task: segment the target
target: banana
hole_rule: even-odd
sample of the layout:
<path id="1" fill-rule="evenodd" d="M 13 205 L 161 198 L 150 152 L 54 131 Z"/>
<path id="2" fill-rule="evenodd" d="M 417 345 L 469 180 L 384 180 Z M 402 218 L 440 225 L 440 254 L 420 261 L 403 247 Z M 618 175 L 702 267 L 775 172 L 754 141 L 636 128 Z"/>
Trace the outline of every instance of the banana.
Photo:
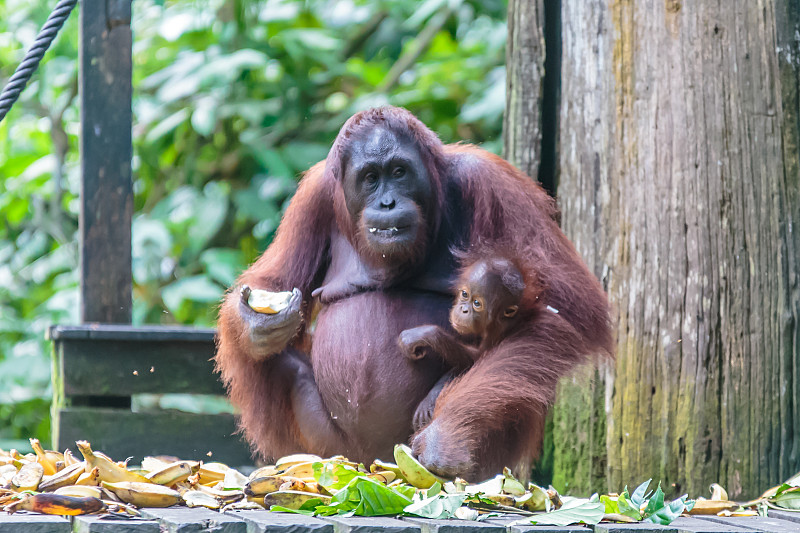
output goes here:
<path id="1" fill-rule="evenodd" d="M 184 501 L 188 507 L 205 507 L 211 509 L 218 509 L 223 505 L 213 496 L 199 490 L 189 490 L 182 495 Z"/>
<path id="2" fill-rule="evenodd" d="M 199 470 L 200 466 L 200 462 L 188 461 L 179 461 L 167 465 L 159 470 L 149 473 L 146 477 L 150 482 L 162 485 L 170 486 L 181 481 L 185 480 L 191 475 Z"/>
<path id="3" fill-rule="evenodd" d="M 43 478 L 39 485 L 38 491 L 47 492 L 54 491 L 59 488 L 64 486 L 76 484 L 81 475 L 85 473 L 85 465 L 81 462 L 66 467 L 54 475 Z"/>
<path id="4" fill-rule="evenodd" d="M 330 494 L 316 482 L 307 482 L 297 478 L 292 478 L 281 485 L 279 489 L 281 491 L 297 491 L 318 494 L 324 494 L 328 495 Z"/>
<path id="5" fill-rule="evenodd" d="M 141 467 L 148 472 L 152 472 L 163 469 L 175 461 L 165 461 L 160 458 L 156 457 L 149 456 L 145 456 L 142 460 Z"/>
<path id="6" fill-rule="evenodd" d="M 96 486 L 69 485 L 61 487 L 55 490 L 54 494 L 66 496 L 79 497 L 94 497 L 100 499 L 103 497 L 103 492 L 101 488 Z"/>
<path id="7" fill-rule="evenodd" d="M 394 447 L 394 455 L 395 461 L 403 477 L 412 485 L 418 488 L 425 489 L 429 489 L 435 482 L 445 483 L 445 480 L 435 475 L 425 468 L 417 459 L 413 457 L 411 450 L 407 445 L 399 444 Z"/>
<path id="8" fill-rule="evenodd" d="M 240 490 L 219 490 L 208 487 L 199 484 L 196 489 L 214 497 L 223 504 L 238 501 L 244 498 L 244 492 Z"/>
<path id="9" fill-rule="evenodd" d="M 297 464 L 307 463 L 322 462 L 322 458 L 316 455 L 310 454 L 295 454 L 282 457 L 276 461 L 275 468 L 279 471 L 284 471 Z M 332 458 L 333 460 L 338 458 Z"/>
<path id="10" fill-rule="evenodd" d="M 283 476 L 301 478 L 309 478 L 314 479 L 314 475 L 313 466 L 314 462 L 305 462 L 301 463 L 295 464 L 285 470 L 280 474 Z"/>
<path id="11" fill-rule="evenodd" d="M 728 501 L 728 496 L 727 491 L 720 485 L 716 483 L 712 483 L 709 488 L 711 495 L 710 500 L 721 501 Z"/>
<path id="12" fill-rule="evenodd" d="M 533 512 L 544 511 L 549 511 L 550 503 L 550 498 L 547 492 L 543 488 L 533 485 L 534 488 L 529 492 L 515 497 L 515 502 L 514 506 L 520 508 Z"/>
<path id="13" fill-rule="evenodd" d="M 134 482 L 149 483 L 148 479 L 141 475 L 127 470 L 124 466 L 121 466 L 100 452 L 93 452 L 90 445 L 87 441 L 77 441 L 76 444 L 84 457 L 86 465 L 85 468 L 86 472 L 90 472 L 93 468 L 97 467 L 99 471 L 99 479 L 103 481 L 114 483 L 119 482 Z"/>
<path id="14" fill-rule="evenodd" d="M 503 468 L 503 481 L 502 492 L 508 494 L 515 496 L 520 496 L 524 495 L 526 491 L 524 485 L 515 478 L 508 467 Z"/>
<path id="15" fill-rule="evenodd" d="M 244 487 L 244 493 L 248 496 L 262 496 L 273 492 L 277 492 L 284 483 L 293 479 L 285 476 L 266 476 L 250 480 Z"/>
<path id="16" fill-rule="evenodd" d="M 139 507 L 166 507 L 177 504 L 181 501 L 181 495 L 176 491 L 164 486 L 151 483 L 131 482 L 112 482 L 102 481 L 102 486 L 111 491 L 124 502 L 135 505 Z"/>
<path id="17" fill-rule="evenodd" d="M 498 504 L 510 507 L 514 507 L 516 503 L 515 497 L 505 494 L 484 494 L 480 497 L 488 499 Z"/>
<path id="18" fill-rule="evenodd" d="M 247 476 L 245 476 L 240 472 L 234 468 L 230 468 L 226 473 L 223 481 L 223 485 L 225 489 L 232 489 L 241 490 L 246 485 L 249 480 Z"/>
<path id="19" fill-rule="evenodd" d="M 394 463 L 385 462 L 378 459 L 375 459 L 369 468 L 370 472 L 375 473 L 387 471 L 394 473 L 396 478 L 400 477 L 401 479 L 402 474 L 398 466 Z"/>
<path id="20" fill-rule="evenodd" d="M 277 468 L 273 465 L 269 465 L 257 469 L 251 473 L 248 477 L 251 480 L 261 477 L 272 476 L 277 475 L 279 472 Z"/>
<path id="21" fill-rule="evenodd" d="M 725 511 L 734 511 L 740 507 L 738 503 L 730 501 L 703 500 L 699 499 L 696 500 L 693 508 L 689 512 L 690 515 L 715 515 L 720 512 Z"/>
<path id="22" fill-rule="evenodd" d="M 86 471 L 76 480 L 75 485 L 88 486 L 98 486 L 100 482 L 99 469 L 98 467 L 93 467 L 90 471 L 86 472 Z"/>
<path id="23" fill-rule="evenodd" d="M 41 493 L 26 498 L 18 502 L 12 503 L 4 508 L 10 513 L 17 511 L 23 510 L 46 514 L 59 515 L 67 515 L 72 516 L 98 512 L 106 506 L 100 499 L 92 497 L 75 497 L 63 495 L 57 495 L 53 493 Z"/>
<path id="24" fill-rule="evenodd" d="M 275 314 L 288 307 L 293 292 L 289 291 L 283 292 L 272 292 L 260 289 L 252 289 L 248 301 L 248 305 L 255 311 L 259 313 L 271 314 Z"/>
<path id="25" fill-rule="evenodd" d="M 387 485 L 393 481 L 397 478 L 396 474 L 394 472 L 387 470 L 382 471 L 376 471 L 366 476 L 379 482 Z"/>
<path id="26" fill-rule="evenodd" d="M 466 485 L 463 490 L 468 493 L 473 494 L 477 493 L 496 494 L 501 493 L 505 479 L 503 475 L 497 475 L 495 477 L 480 483 L 472 485 Z"/>
<path id="27" fill-rule="evenodd" d="M 65 449 L 64 453 L 63 454 L 65 467 L 74 464 L 82 462 L 78 460 L 71 451 L 70 449 Z"/>
<path id="28" fill-rule="evenodd" d="M 204 485 L 213 485 L 224 480 L 227 470 L 229 470 L 228 466 L 222 463 L 214 462 L 209 463 L 202 463 L 199 468 L 198 473 L 198 483 Z"/>
<path id="29" fill-rule="evenodd" d="M 61 453 L 53 451 L 45 451 L 42 447 L 39 440 L 35 438 L 30 438 L 29 441 L 37 457 L 37 461 L 43 466 L 45 475 L 52 475 L 57 473 L 56 462 L 65 460 Z"/>
<path id="30" fill-rule="evenodd" d="M 276 505 L 296 510 L 308 501 L 316 499 L 320 500 L 320 504 L 329 504 L 332 498 L 328 496 L 297 491 L 279 491 L 268 494 L 264 497 L 264 505 L 268 510 L 272 506 Z"/>
<path id="31" fill-rule="evenodd" d="M 44 473 L 44 468 L 40 463 L 32 462 L 23 465 L 11 480 L 11 484 L 12 488 L 19 492 L 30 490 L 37 490 Z"/>

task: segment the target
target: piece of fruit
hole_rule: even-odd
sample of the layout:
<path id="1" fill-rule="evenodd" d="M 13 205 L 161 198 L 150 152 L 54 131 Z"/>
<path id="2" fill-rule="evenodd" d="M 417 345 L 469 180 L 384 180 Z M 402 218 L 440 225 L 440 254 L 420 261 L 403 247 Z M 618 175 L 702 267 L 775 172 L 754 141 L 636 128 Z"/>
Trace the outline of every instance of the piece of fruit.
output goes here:
<path id="1" fill-rule="evenodd" d="M 244 485 L 244 493 L 248 496 L 262 496 L 270 493 L 279 491 L 280 487 L 288 481 L 295 479 L 285 476 L 265 476 L 253 479 Z"/>
<path id="2" fill-rule="evenodd" d="M 115 483 L 103 481 L 102 486 L 111 491 L 124 502 L 128 503 L 141 507 L 166 507 L 177 504 L 181 501 L 181 495 L 176 491 L 164 486 L 151 483 L 129 482 L 124 481 Z"/>
<path id="3" fill-rule="evenodd" d="M 54 494 L 76 497 L 94 497 L 102 500 L 103 493 L 102 489 L 96 486 L 74 485 L 70 485 L 61 487 L 54 491 Z"/>
<path id="4" fill-rule="evenodd" d="M 711 495 L 710 500 L 723 501 L 728 501 L 728 495 L 726 490 L 720 485 L 716 483 L 712 483 L 709 488 Z"/>
<path id="5" fill-rule="evenodd" d="M 46 514 L 57 515 L 66 515 L 73 516 L 98 512 L 106 506 L 100 499 L 93 497 L 77 497 L 62 495 L 58 495 L 54 493 L 40 493 L 26 498 L 18 502 L 13 503 L 5 507 L 5 510 L 12 513 L 16 511 L 23 510 Z"/>
<path id="6" fill-rule="evenodd" d="M 395 461 L 403 477 L 412 485 L 418 488 L 427 489 L 437 482 L 444 483 L 447 481 L 435 475 L 422 465 L 417 459 L 413 457 L 411 450 L 407 445 L 399 444 L 394 447 L 394 455 Z"/>
<path id="7" fill-rule="evenodd" d="M 385 462 L 378 459 L 375 459 L 369 468 L 372 473 L 387 471 L 393 472 L 396 477 L 402 477 L 402 474 L 398 466 L 394 463 Z"/>
<path id="8" fill-rule="evenodd" d="M 297 464 L 306 463 L 323 462 L 322 458 L 316 455 L 310 454 L 294 454 L 279 458 L 274 465 L 278 471 L 284 471 L 290 467 Z M 332 458 L 333 461 L 338 458 Z"/>
<path id="9" fill-rule="evenodd" d="M 198 473 L 198 483 L 204 485 L 212 485 L 224 480 L 226 472 L 230 469 L 227 465 L 217 462 L 201 463 Z"/>
<path id="10" fill-rule="evenodd" d="M 368 477 L 375 480 L 387 485 L 396 479 L 397 475 L 393 472 L 388 470 L 378 471 L 372 473 L 367 476 Z"/>
<path id="11" fill-rule="evenodd" d="M 86 471 L 76 480 L 75 485 L 88 486 L 98 486 L 100 482 L 99 469 L 98 467 L 93 467 L 90 471 L 86 472 Z"/>
<path id="12" fill-rule="evenodd" d="M 74 456 L 70 449 L 66 449 L 63 454 L 65 466 L 69 466 L 73 464 L 80 463 L 82 462 Z"/>
<path id="13" fill-rule="evenodd" d="M 295 464 L 285 470 L 280 474 L 283 476 L 299 478 L 304 479 L 314 479 L 314 473 L 313 466 L 314 462 L 305 462 L 303 463 Z"/>
<path id="14" fill-rule="evenodd" d="M 37 461 L 43 466 L 45 475 L 52 475 L 58 472 L 55 464 L 60 461 L 63 462 L 64 458 L 61 453 L 53 451 L 45 451 L 42 447 L 39 440 L 35 438 L 31 438 L 29 441 L 37 457 Z"/>
<path id="15" fill-rule="evenodd" d="M 97 467 L 99 471 L 99 479 L 110 483 L 123 482 L 134 482 L 149 483 L 148 479 L 141 475 L 130 471 L 126 468 L 113 461 L 102 453 L 94 453 L 88 441 L 77 441 L 76 444 L 84 457 L 86 464 L 85 471 L 90 473 L 93 468 Z"/>
<path id="16" fill-rule="evenodd" d="M 694 506 L 688 513 L 692 515 L 715 515 L 720 512 L 725 511 L 733 511 L 739 508 L 740 504 L 730 501 L 721 501 L 697 499 L 695 502 Z"/>
<path id="17" fill-rule="evenodd" d="M 272 506 L 276 505 L 296 510 L 308 501 L 316 499 L 320 500 L 320 505 L 326 505 L 330 503 L 331 497 L 318 494 L 314 494 L 297 491 L 279 491 L 268 494 L 264 497 L 264 507 L 268 509 Z"/>
<path id="18" fill-rule="evenodd" d="M 277 475 L 280 471 L 273 465 L 269 465 L 257 469 L 250 473 L 251 474 L 247 477 L 251 480 L 261 477 L 272 476 Z"/>
<path id="19" fill-rule="evenodd" d="M 292 291 L 280 292 L 274 292 L 258 289 L 252 289 L 248 301 L 248 305 L 255 311 L 259 313 L 270 314 L 275 314 L 287 308 L 293 293 Z"/>
<path id="20" fill-rule="evenodd" d="M 23 465 L 11 480 L 11 487 L 18 492 L 29 490 L 37 490 L 44 474 L 44 468 L 40 463 L 32 462 Z"/>
<path id="21" fill-rule="evenodd" d="M 76 484 L 81 475 L 85 473 L 85 465 L 81 462 L 66 467 L 54 475 L 43 478 L 39 485 L 38 490 L 44 492 L 54 491 L 59 488 L 64 486 Z"/>
<path id="22" fill-rule="evenodd" d="M 540 487 L 534 485 L 535 488 L 524 494 L 516 497 L 514 506 L 520 508 L 533 512 L 544 511 L 549 511 L 550 501 L 547 491 Z"/>
<path id="23" fill-rule="evenodd" d="M 194 461 L 179 461 L 167 465 L 160 469 L 149 473 L 145 476 L 150 482 L 162 485 L 170 486 L 186 479 L 191 475 L 199 470 L 201 463 Z"/>
<path id="24" fill-rule="evenodd" d="M 182 496 L 184 501 L 188 507 L 205 507 L 211 509 L 218 509 L 222 506 L 221 502 L 211 495 L 198 490 L 191 490 L 186 492 Z"/>

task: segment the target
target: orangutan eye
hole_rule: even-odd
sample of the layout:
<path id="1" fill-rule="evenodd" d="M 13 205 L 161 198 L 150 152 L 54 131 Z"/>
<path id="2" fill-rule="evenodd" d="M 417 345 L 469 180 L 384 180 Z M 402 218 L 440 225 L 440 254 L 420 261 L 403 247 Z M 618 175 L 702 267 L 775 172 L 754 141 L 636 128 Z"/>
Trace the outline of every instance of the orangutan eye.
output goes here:
<path id="1" fill-rule="evenodd" d="M 377 179 L 377 174 L 373 172 L 370 172 L 365 175 L 365 180 L 368 184 L 372 184 L 376 183 Z"/>
<path id="2" fill-rule="evenodd" d="M 504 316 L 509 318 L 515 316 L 516 312 L 517 312 L 518 308 L 517 306 L 513 306 L 506 308 L 504 312 Z"/>
<path id="3" fill-rule="evenodd" d="M 469 297 L 467 291 L 462 289 L 461 292 L 461 297 L 464 299 L 468 299 Z"/>
<path id="4" fill-rule="evenodd" d="M 478 310 L 480 309 L 482 305 L 480 301 L 477 299 L 476 298 L 473 302 L 473 307 L 474 309 Z"/>
<path id="5" fill-rule="evenodd" d="M 403 167 L 399 166 L 395 167 L 392 173 L 393 177 L 400 177 L 404 175 L 405 174 L 405 170 Z"/>

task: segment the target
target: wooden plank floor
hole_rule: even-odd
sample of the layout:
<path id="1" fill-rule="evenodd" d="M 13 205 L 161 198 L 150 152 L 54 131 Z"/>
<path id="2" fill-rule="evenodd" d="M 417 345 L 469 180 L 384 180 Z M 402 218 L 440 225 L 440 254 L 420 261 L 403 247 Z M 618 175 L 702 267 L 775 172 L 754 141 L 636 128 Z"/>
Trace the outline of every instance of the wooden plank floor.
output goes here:
<path id="1" fill-rule="evenodd" d="M 636 533 L 779 533 L 800 532 L 800 513 L 771 512 L 769 517 L 736 518 L 704 517 L 681 517 L 668 526 L 648 524 L 600 524 L 594 527 L 576 526 L 563 527 L 510 525 L 515 518 L 496 518 L 483 522 L 452 520 L 430 520 L 418 518 L 342 518 L 334 517 L 322 519 L 264 511 L 233 511 L 222 514 L 202 508 L 173 507 L 165 509 L 144 509 L 142 519 L 108 519 L 92 516 L 65 518 L 21 512 L 11 515 L 0 513 L 0 533 L 186 533 L 203 532 L 230 533 L 593 533 Z"/>

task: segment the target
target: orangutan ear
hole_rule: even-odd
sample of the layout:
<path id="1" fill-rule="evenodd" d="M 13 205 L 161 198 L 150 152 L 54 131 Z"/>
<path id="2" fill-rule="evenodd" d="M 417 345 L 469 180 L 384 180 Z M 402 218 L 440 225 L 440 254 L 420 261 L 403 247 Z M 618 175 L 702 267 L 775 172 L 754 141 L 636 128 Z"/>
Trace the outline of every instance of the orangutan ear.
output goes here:
<path id="1" fill-rule="evenodd" d="M 504 316 L 508 318 L 515 316 L 518 310 L 518 306 L 514 305 L 506 308 L 504 312 Z"/>

